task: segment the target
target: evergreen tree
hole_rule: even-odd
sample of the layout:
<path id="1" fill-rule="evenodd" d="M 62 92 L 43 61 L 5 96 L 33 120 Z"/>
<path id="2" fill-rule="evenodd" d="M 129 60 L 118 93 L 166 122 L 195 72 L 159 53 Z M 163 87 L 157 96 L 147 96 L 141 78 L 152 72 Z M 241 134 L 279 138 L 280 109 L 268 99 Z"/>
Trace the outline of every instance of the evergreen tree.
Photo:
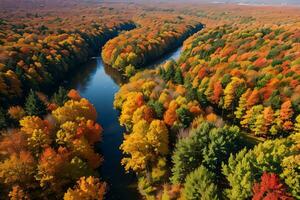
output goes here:
<path id="1" fill-rule="evenodd" d="M 0 130 L 6 128 L 8 126 L 7 119 L 7 115 L 6 115 L 4 110 L 1 108 L 0 109 Z"/>
<path id="2" fill-rule="evenodd" d="M 44 53 L 40 53 L 38 56 L 38 60 L 43 66 L 47 64 L 47 60 L 45 54 Z"/>
<path id="3" fill-rule="evenodd" d="M 193 88 L 192 83 L 191 77 L 188 74 L 184 79 L 184 85 L 187 91 L 186 94 L 186 98 L 188 101 L 197 100 L 195 99 L 199 100 L 200 104 L 201 102 L 198 98 L 198 92 L 196 88 Z M 201 105 L 203 105 L 202 103 Z"/>
<path id="4" fill-rule="evenodd" d="M 167 81 L 166 78 L 166 73 L 163 67 L 159 67 L 159 74 L 162 78 L 163 79 L 166 81 Z"/>
<path id="5" fill-rule="evenodd" d="M 55 93 L 54 94 L 52 98 L 52 101 L 58 105 L 59 106 L 63 106 L 65 102 L 69 100 L 68 96 L 68 92 L 65 88 L 61 87 L 59 87 L 59 90 Z"/>
<path id="6" fill-rule="evenodd" d="M 217 128 L 213 125 L 209 123 L 205 122 L 194 129 L 192 129 L 187 138 L 180 139 L 176 145 L 172 159 L 174 165 L 172 169 L 173 175 L 171 179 L 174 184 L 183 183 L 187 175 L 201 165 L 203 165 L 211 171 L 215 171 L 217 175 L 221 174 L 221 163 L 226 162 L 229 157 L 230 153 L 237 152 L 237 148 L 239 144 L 239 138 L 240 132 L 238 128 L 234 126 L 230 127 L 226 126 L 222 128 Z"/>
<path id="7" fill-rule="evenodd" d="M 300 116 L 299 114 L 296 118 L 294 126 L 294 130 L 296 134 L 297 132 L 299 135 L 300 131 Z"/>
<path id="8" fill-rule="evenodd" d="M 158 101 L 150 100 L 148 103 L 149 106 L 155 111 L 156 115 L 156 116 L 158 119 L 162 119 L 163 118 L 164 110 L 165 110 L 163 106 L 163 104 Z"/>
<path id="9" fill-rule="evenodd" d="M 186 108 L 184 107 L 182 107 L 176 110 L 177 117 L 178 116 L 180 120 L 180 121 L 185 129 L 186 128 L 189 126 L 193 119 L 192 113 Z"/>
<path id="10" fill-rule="evenodd" d="M 186 75 L 184 79 L 184 84 L 185 88 L 189 89 L 192 88 L 192 79 L 190 75 Z"/>
<path id="11" fill-rule="evenodd" d="M 31 85 L 31 81 L 27 80 L 26 73 L 25 75 L 24 69 L 23 69 L 20 67 L 16 67 L 15 72 L 22 84 L 22 88 L 24 93 L 27 93 L 30 87 L 32 87 Z"/>
<path id="12" fill-rule="evenodd" d="M 184 189 L 183 193 L 186 200 L 215 200 L 219 199 L 218 194 L 218 190 L 217 186 L 214 182 L 214 174 L 208 170 L 208 169 L 203 166 L 201 166 L 187 176 L 186 181 L 184 185 Z"/>
<path id="13" fill-rule="evenodd" d="M 222 79 L 221 82 L 223 88 L 224 88 L 231 82 L 231 78 L 232 78 L 230 74 L 225 74 Z"/>
<path id="14" fill-rule="evenodd" d="M 28 115 L 41 116 L 45 114 L 46 114 L 46 107 L 43 101 L 41 101 L 39 97 L 37 95 L 33 90 L 30 90 L 30 92 L 27 98 L 26 99 L 25 106 L 25 110 Z"/>
<path id="15" fill-rule="evenodd" d="M 176 146 L 172 157 L 172 161 L 174 165 L 172 169 L 172 175 L 171 180 L 174 184 L 183 183 L 187 175 L 201 165 L 202 157 L 202 150 L 201 150 L 204 143 L 203 144 L 202 139 L 205 137 L 200 137 L 199 144 L 201 145 L 197 145 L 197 135 L 208 135 L 209 130 L 212 128 L 212 125 L 208 123 L 204 123 L 200 125 L 190 133 L 190 137 L 179 140 L 176 144 Z"/>
<path id="16" fill-rule="evenodd" d="M 165 77 L 166 81 L 172 80 L 175 74 L 175 66 L 177 65 L 175 61 L 173 60 L 168 61 L 165 65 L 166 70 Z"/>
<path id="17" fill-rule="evenodd" d="M 180 68 L 177 68 L 175 74 L 174 78 L 174 82 L 178 84 L 183 84 L 184 81 L 182 73 Z"/>
<path id="18" fill-rule="evenodd" d="M 191 89 L 187 91 L 187 99 L 191 100 L 193 99 L 197 99 L 197 100 L 200 104 L 203 107 L 207 107 L 208 103 L 209 103 L 205 94 L 204 95 L 204 90 L 200 89 L 202 90 Z"/>
<path id="19" fill-rule="evenodd" d="M 275 109 L 279 109 L 281 107 L 281 103 L 280 92 L 278 90 L 274 90 L 269 98 L 265 103 L 267 106 L 270 106 Z"/>

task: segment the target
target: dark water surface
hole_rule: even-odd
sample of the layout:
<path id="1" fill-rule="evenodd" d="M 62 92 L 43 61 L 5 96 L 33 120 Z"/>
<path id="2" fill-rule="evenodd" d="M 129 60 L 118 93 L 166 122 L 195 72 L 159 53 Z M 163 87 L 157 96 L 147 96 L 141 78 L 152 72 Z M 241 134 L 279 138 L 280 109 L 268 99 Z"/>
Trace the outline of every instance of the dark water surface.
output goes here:
<path id="1" fill-rule="evenodd" d="M 76 73 L 72 74 L 69 81 L 65 82 L 64 86 L 68 88 L 75 88 L 80 92 L 81 96 L 88 99 L 95 107 L 98 113 L 98 117 L 97 121 L 101 124 L 104 129 L 103 136 L 103 140 L 99 146 L 99 151 L 104 157 L 104 162 L 100 170 L 101 178 L 109 184 L 109 191 L 105 198 L 109 200 L 136 200 L 141 199 L 137 190 L 136 177 L 132 174 L 126 174 L 120 163 L 122 156 L 122 154 L 119 147 L 123 139 L 124 128 L 120 126 L 118 120 L 119 112 L 113 108 L 113 102 L 115 93 L 118 92 L 120 83 L 124 81 L 119 73 L 110 67 L 104 66 L 100 57 L 98 57 L 93 59 L 84 66 L 79 69 Z M 162 63 L 171 58 L 175 59 L 179 57 L 181 48 L 179 48 L 175 51 L 170 53 L 152 63 L 149 67 L 154 67 Z"/>

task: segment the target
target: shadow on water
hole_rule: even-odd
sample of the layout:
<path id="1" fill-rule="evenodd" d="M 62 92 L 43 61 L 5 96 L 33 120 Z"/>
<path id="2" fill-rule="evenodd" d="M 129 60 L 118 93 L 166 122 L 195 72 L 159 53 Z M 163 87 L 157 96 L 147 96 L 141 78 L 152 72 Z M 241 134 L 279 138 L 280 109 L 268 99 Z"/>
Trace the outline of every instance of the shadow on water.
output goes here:
<path id="1" fill-rule="evenodd" d="M 147 68 L 155 68 L 164 63 L 168 60 L 170 59 L 174 59 L 175 60 L 179 58 L 181 50 L 182 47 L 180 47 L 176 49 L 175 50 L 168 53 L 164 55 L 158 59 L 152 62 L 148 65 L 147 64 Z"/>
<path id="2" fill-rule="evenodd" d="M 121 85 L 129 81 L 128 80 L 128 79 L 121 74 L 116 69 L 111 67 L 112 66 L 106 65 L 104 63 L 104 69 L 106 74 L 110 76 L 116 84 L 120 86 Z"/>
<path id="3" fill-rule="evenodd" d="M 82 67 L 75 73 L 71 75 L 71 79 L 65 82 L 64 86 L 68 88 L 75 88 L 80 92 L 81 96 L 88 99 L 95 107 L 99 115 L 97 120 L 102 126 L 104 130 L 103 135 L 103 141 L 95 147 L 104 157 L 104 162 L 100 169 L 101 178 L 108 183 L 109 187 L 108 193 L 105 198 L 110 200 L 129 199 L 140 199 L 136 184 L 136 177 L 131 174 L 126 174 L 120 163 L 122 156 L 122 154 L 119 147 L 122 142 L 124 129 L 119 124 L 118 118 L 119 114 L 113 107 L 114 94 L 119 90 L 119 84 L 122 83 L 122 76 L 115 70 L 104 66 L 100 57 L 98 57 L 93 59 L 88 63 Z"/>
<path id="4" fill-rule="evenodd" d="M 104 129 L 103 136 L 103 140 L 96 148 L 104 157 L 104 162 L 100 170 L 99 168 L 102 179 L 107 182 L 109 186 L 109 190 L 106 196 L 106 199 L 111 200 L 122 200 L 120 199 L 137 200 L 141 198 L 137 190 L 136 176 L 132 174 L 126 174 L 123 167 L 120 163 L 122 157 L 122 153 L 119 149 L 123 139 L 124 128 L 120 126 L 118 120 L 119 112 L 113 108 L 114 95 L 119 89 L 119 85 L 127 81 L 118 73 L 118 71 L 106 65 L 105 67 L 100 57 L 92 59 L 85 65 L 79 68 L 76 73 L 72 73 L 70 79 L 65 81 L 63 84 L 66 88 L 75 88 L 80 92 L 81 96 L 88 99 L 95 107 L 99 115 L 97 121 L 101 124 Z M 176 59 L 180 53 L 180 47 L 178 49 L 164 56 L 150 65 L 148 65 L 151 69 L 171 58 Z"/>

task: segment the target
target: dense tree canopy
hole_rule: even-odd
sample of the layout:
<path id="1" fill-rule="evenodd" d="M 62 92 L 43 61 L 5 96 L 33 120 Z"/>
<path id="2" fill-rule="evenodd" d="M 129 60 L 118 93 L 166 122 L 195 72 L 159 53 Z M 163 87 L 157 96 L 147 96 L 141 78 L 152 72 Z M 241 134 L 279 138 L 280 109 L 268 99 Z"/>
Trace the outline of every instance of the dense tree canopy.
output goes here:
<path id="1" fill-rule="evenodd" d="M 141 25 L 141 27 L 124 33 L 106 43 L 103 48 L 102 55 L 103 61 L 122 72 L 125 72 L 125 76 L 132 76 L 134 71 L 142 67 L 151 61 L 160 57 L 175 47 L 179 46 L 187 37 L 201 29 L 203 26 L 196 18 L 189 16 L 179 16 L 167 13 L 158 13 L 156 14 L 148 15 L 141 17 L 138 21 Z M 177 79 L 181 80 L 179 76 L 177 73 Z"/>
<path id="2" fill-rule="evenodd" d="M 271 27 L 242 29 L 237 26 L 230 26 L 226 25 L 211 29 L 207 29 L 191 37 L 185 42 L 184 49 L 178 62 L 185 76 L 192 77 L 195 89 L 204 93 L 204 98 L 208 100 L 215 108 L 223 110 L 228 113 L 230 117 L 234 117 L 238 119 L 241 125 L 256 135 L 267 137 L 277 137 L 288 133 L 294 129 L 293 121 L 299 113 L 298 104 L 299 96 L 297 92 L 299 88 L 298 84 L 299 74 L 297 69 L 298 63 L 299 41 L 298 29 L 293 26 L 275 26 Z M 219 83 L 215 80 L 222 80 Z"/>
<path id="3" fill-rule="evenodd" d="M 79 64 L 85 63 L 91 55 L 94 55 L 107 40 L 117 35 L 119 31 L 132 29 L 136 26 L 130 19 L 128 12 L 116 13 L 111 13 L 109 18 L 95 15 L 99 11 L 89 6 L 85 9 L 85 5 L 78 5 L 77 9 L 74 5 L 68 10 L 60 6 L 52 10 L 53 15 L 34 8 L 35 16 L 33 16 L 29 13 L 25 16 L 24 9 L 12 11 L 14 14 L 10 16 L 5 10 L 1 10 L 0 19 L 0 55 L 0 107 L 6 110 L 9 106 L 19 103 L 26 97 L 31 89 L 49 92 L 49 87 L 57 86 L 60 81 L 65 78 L 71 70 L 78 68 Z M 110 12 L 108 8 L 103 8 L 101 12 L 106 13 Z M 54 99 L 58 100 L 58 95 Z M 73 16 L 78 16 L 82 16 L 78 18 Z"/>
<path id="4" fill-rule="evenodd" d="M 201 165 L 205 166 L 208 169 L 216 174 L 221 174 L 221 163 L 226 162 L 229 157 L 230 152 L 236 152 L 239 145 L 240 130 L 236 127 L 228 127 L 218 128 L 214 127 L 214 125 L 204 122 L 194 129 L 190 131 L 189 136 L 186 138 L 181 139 L 177 142 L 172 158 L 173 166 L 172 171 L 172 175 L 171 179 L 173 183 L 184 183 L 187 175 L 193 171 Z"/>
<path id="5" fill-rule="evenodd" d="M 108 185 L 101 180 L 97 170 L 103 161 L 102 156 L 95 151 L 94 145 L 101 140 L 102 127 L 96 122 L 97 112 L 92 104 L 75 90 L 68 91 L 61 88 L 53 95 L 53 90 L 75 70 L 103 47 L 101 55 L 108 68 L 131 78 L 123 85 L 115 96 L 114 107 L 120 110 L 119 122 L 126 128 L 120 150 L 125 154 L 121 162 L 127 172 L 134 172 L 138 179 L 138 189 L 145 199 L 175 200 L 180 199 L 300 199 L 299 149 L 300 139 L 300 85 L 300 16 L 299 8 L 288 7 L 246 6 L 227 4 L 207 4 L 169 2 L 132 2 L 66 1 L 59 0 L 14 2 L 3 0 L 0 8 L 0 196 L 12 200 L 27 199 L 103 199 Z M 156 68 L 142 71 L 143 67 L 180 45 L 185 40 L 179 59 L 167 61 Z"/>
<path id="6" fill-rule="evenodd" d="M 279 139 L 271 141 L 271 140 L 257 145 L 254 149 L 248 151 L 245 149 L 241 151 L 235 155 L 231 155 L 228 161 L 228 165 L 223 165 L 223 172 L 230 184 L 230 189 L 227 190 L 227 194 L 228 198 L 233 199 L 245 199 L 249 197 L 253 194 L 252 188 L 254 183 L 259 181 L 264 172 L 274 173 L 279 175 L 288 187 L 288 191 L 292 193 L 295 197 L 299 197 L 299 187 L 293 184 L 294 181 L 299 181 L 299 173 L 294 173 L 287 167 L 285 167 L 285 163 L 288 162 L 296 157 L 299 157 L 299 146 L 297 146 L 299 143 L 295 137 L 299 136 L 294 136 L 284 139 Z M 297 167 L 298 163 L 292 167 Z M 293 177 L 288 177 L 291 175 Z M 294 180 L 291 182 L 292 178 Z"/>
<path id="7" fill-rule="evenodd" d="M 186 179 L 186 181 L 184 185 L 184 198 L 188 200 L 217 200 L 219 199 L 218 194 L 218 189 L 214 182 L 215 182 L 214 178 L 215 180 L 214 174 L 209 171 L 208 171 L 205 167 L 201 166 L 195 170 L 188 175 Z"/>
<path id="8" fill-rule="evenodd" d="M 299 60 L 299 23 L 271 25 L 257 19 L 256 23 L 251 24 L 236 23 L 229 25 L 212 25 L 195 34 L 186 40 L 178 60 L 170 60 L 153 70 L 145 70 L 134 75 L 127 84 L 123 85 L 115 97 L 114 106 L 121 110 L 120 122 L 127 127 L 129 133 L 136 124 L 136 117 L 140 116 L 149 123 L 153 120 L 163 120 L 167 127 L 170 145 L 169 154 L 172 158 L 172 162 L 169 166 L 172 170 L 171 182 L 164 189 L 160 189 L 161 183 L 155 182 L 142 191 L 152 191 L 152 193 L 142 192 L 148 199 L 156 192 L 158 197 L 171 198 L 171 196 L 184 198 L 185 185 L 187 176 L 199 167 L 203 166 L 217 177 L 213 182 L 222 198 L 239 199 L 257 198 L 261 193 L 275 197 L 280 192 L 280 197 L 299 198 L 299 174 L 298 170 L 299 152 L 297 145 L 299 138 L 299 125 L 300 121 L 298 104 L 299 74 L 298 70 Z M 264 186 L 259 185 L 260 181 L 268 182 L 260 179 L 264 173 L 273 173 L 275 178 L 269 178 L 285 186 L 279 187 L 278 192 L 267 194 Z M 177 186 L 182 189 L 173 193 L 171 189 Z M 223 124 L 236 124 L 239 128 L 231 126 Z M 194 192 L 193 187 L 189 186 L 188 190 Z M 165 178 L 160 180 L 165 183 Z"/>
<path id="9" fill-rule="evenodd" d="M 85 99 L 80 98 L 76 100 L 72 99 L 68 100 L 62 106 L 55 109 L 44 118 L 44 116 L 37 116 L 32 113 L 30 115 L 22 117 L 19 122 L 20 128 L 11 131 L 11 133 L 1 136 L 0 142 L 1 154 L 0 171 L 1 195 L 10 196 L 11 199 L 22 199 L 26 197 L 31 199 L 44 198 L 62 198 L 68 187 L 76 182 L 80 177 L 89 176 L 97 176 L 95 169 L 99 167 L 102 161 L 102 157 L 94 151 L 93 145 L 101 140 L 102 127 L 95 122 L 96 116 L 95 108 Z M 79 184 L 84 185 L 83 181 L 91 182 L 95 181 L 94 190 L 97 193 L 88 195 L 103 195 L 105 191 L 104 185 L 97 180 L 91 177 L 86 180 L 81 178 Z M 65 197 L 70 199 L 73 194 L 78 199 L 82 193 L 76 189 L 68 191 Z M 38 106 L 37 102 L 29 105 Z M 29 98 L 39 98 L 37 96 Z"/>

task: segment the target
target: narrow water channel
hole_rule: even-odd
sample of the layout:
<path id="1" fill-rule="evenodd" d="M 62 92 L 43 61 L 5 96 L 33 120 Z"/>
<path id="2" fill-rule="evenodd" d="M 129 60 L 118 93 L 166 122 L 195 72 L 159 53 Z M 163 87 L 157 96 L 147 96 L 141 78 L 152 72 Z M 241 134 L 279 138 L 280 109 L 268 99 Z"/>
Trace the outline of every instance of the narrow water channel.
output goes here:
<path id="1" fill-rule="evenodd" d="M 132 174 L 126 174 L 120 163 L 122 156 L 122 154 L 119 147 L 123 139 L 124 128 L 119 125 L 118 117 L 119 115 L 118 111 L 113 108 L 113 102 L 115 93 L 118 92 L 120 83 L 122 83 L 122 77 L 113 69 L 104 65 L 100 57 L 98 57 L 93 59 L 84 66 L 80 67 L 79 71 L 72 75 L 71 80 L 67 81 L 64 86 L 67 88 L 75 88 L 80 92 L 81 96 L 88 99 L 95 107 L 98 113 L 98 123 L 100 123 L 104 129 L 103 136 L 103 140 L 99 146 L 99 151 L 104 157 L 104 162 L 100 170 L 101 178 L 109 184 L 109 191 L 105 198 L 109 200 L 136 200 L 141 199 L 137 190 L 136 177 Z M 153 67 L 161 64 L 167 60 L 172 58 L 175 59 L 179 57 L 181 47 L 153 62 L 149 67 Z"/>

